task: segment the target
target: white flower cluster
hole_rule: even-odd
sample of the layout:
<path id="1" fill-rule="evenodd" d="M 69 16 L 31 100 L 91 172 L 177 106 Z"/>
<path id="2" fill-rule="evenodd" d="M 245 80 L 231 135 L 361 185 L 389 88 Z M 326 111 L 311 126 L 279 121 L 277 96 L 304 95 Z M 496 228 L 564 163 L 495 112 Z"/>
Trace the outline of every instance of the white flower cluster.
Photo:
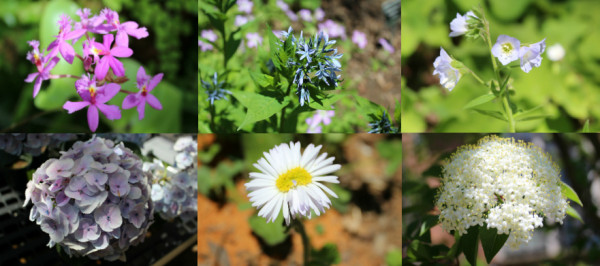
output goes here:
<path id="1" fill-rule="evenodd" d="M 512 248 L 516 248 L 530 240 L 534 228 L 542 226 L 543 217 L 562 224 L 568 205 L 567 199 L 561 192 L 559 167 L 552 161 L 551 156 L 533 144 L 508 138 L 500 138 L 496 136 L 487 136 L 480 140 L 477 145 L 466 145 L 459 148 L 447 162 L 443 170 L 443 184 L 438 192 L 437 207 L 441 210 L 440 219 L 441 227 L 448 231 L 455 230 L 461 234 L 466 234 L 469 227 L 478 225 L 497 229 L 499 234 L 511 234 L 507 242 Z"/>
<path id="2" fill-rule="evenodd" d="M 161 161 L 155 158 L 152 163 L 148 162 L 144 162 L 143 168 L 145 172 L 152 176 L 152 183 L 151 197 L 155 206 L 155 210 L 163 219 L 170 220 L 179 217 L 187 231 L 192 232 L 196 231 L 197 203 L 198 186 L 197 179 L 197 142 L 190 137 L 178 138 L 174 146 L 174 150 L 179 151 L 175 158 L 175 167 L 171 166 L 167 166 Z"/>

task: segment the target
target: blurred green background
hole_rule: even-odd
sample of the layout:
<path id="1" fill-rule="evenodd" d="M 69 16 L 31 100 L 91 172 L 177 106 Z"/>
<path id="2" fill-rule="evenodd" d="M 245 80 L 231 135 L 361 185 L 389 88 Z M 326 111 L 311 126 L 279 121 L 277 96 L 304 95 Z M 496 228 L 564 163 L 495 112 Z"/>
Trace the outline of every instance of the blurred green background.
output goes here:
<path id="1" fill-rule="evenodd" d="M 80 21 L 75 12 L 80 8 L 90 8 L 93 14 L 97 14 L 102 9 L 107 7 L 117 11 L 121 22 L 134 21 L 148 29 L 149 37 L 140 40 L 130 37 L 130 47 L 134 52 L 133 56 L 122 60 L 126 70 L 126 76 L 131 80 L 121 85 L 123 90 L 136 91 L 135 78 L 140 65 L 145 67 L 147 74 L 155 75 L 164 72 L 164 78 L 153 92 L 164 106 L 162 111 L 155 110 L 147 106 L 145 120 L 139 121 L 136 109 L 121 110 L 123 118 L 113 121 L 107 120 L 102 114 L 98 131 L 130 132 L 141 133 L 174 132 L 197 132 L 197 68 L 196 63 L 197 53 L 197 2 L 188 0 L 172 1 L 131 0 L 75 1 L 70 0 L 38 1 L 5 0 L 0 2 L 0 76 L 2 92 L 0 99 L 0 131 L 7 132 L 89 132 L 85 110 L 70 115 L 61 107 L 67 100 L 80 101 L 74 86 L 75 79 L 62 79 L 43 82 L 40 93 L 34 100 L 32 96 L 33 84 L 23 82 L 28 74 L 35 72 L 35 66 L 26 59 L 26 53 L 31 49 L 27 41 L 35 39 L 41 41 L 40 50 L 46 48 L 58 31 L 57 21 L 61 14 L 67 14 L 75 21 Z M 61 62 L 50 73 L 55 74 L 83 74 L 80 60 L 75 60 L 73 65 L 69 65 L 61 58 Z M 124 95 L 120 94 L 107 103 L 121 107 Z M 74 46 L 76 52 L 81 53 L 81 39 Z M 95 40 L 101 40 L 101 36 L 97 35 Z"/>
<path id="2" fill-rule="evenodd" d="M 512 36 L 524 43 L 534 43 L 546 38 L 547 47 L 540 67 L 534 69 L 528 74 L 518 69 L 512 71 L 514 94 L 511 99 L 519 109 L 526 110 L 540 106 L 539 114 L 546 114 L 546 118 L 517 123 L 517 131 L 534 132 L 573 132 L 581 130 L 588 119 L 590 131 L 600 131 L 600 106 L 598 102 L 600 98 L 600 52 L 598 45 L 600 41 L 600 15 L 600 1 L 590 0 L 568 1 L 538 0 L 434 0 L 426 1 L 404 0 L 402 4 L 403 13 L 402 20 L 402 132 L 508 132 L 508 123 L 481 115 L 471 110 L 463 110 L 464 104 L 489 91 L 470 76 L 463 76 L 451 93 L 439 84 L 438 76 L 433 76 L 433 64 L 441 46 L 451 55 L 472 69 L 485 80 L 491 80 L 493 73 L 487 46 L 480 40 L 474 41 L 463 37 L 453 38 L 448 37 L 450 30 L 449 24 L 457 13 L 463 14 L 480 4 L 488 17 L 493 43 L 500 34 Z M 561 61 L 550 61 L 547 55 L 548 47 L 558 43 L 562 45 L 567 53 Z M 502 110 L 501 102 L 491 102 L 481 106 L 488 110 Z"/>

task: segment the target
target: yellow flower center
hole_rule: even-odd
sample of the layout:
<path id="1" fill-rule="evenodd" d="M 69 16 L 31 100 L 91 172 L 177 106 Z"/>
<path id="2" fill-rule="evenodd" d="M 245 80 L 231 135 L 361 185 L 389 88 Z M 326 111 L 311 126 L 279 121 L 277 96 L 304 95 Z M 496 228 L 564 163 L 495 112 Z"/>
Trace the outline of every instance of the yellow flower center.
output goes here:
<path id="1" fill-rule="evenodd" d="M 96 93 L 96 89 L 95 86 L 90 86 L 89 89 L 90 94 L 92 98 L 95 97 Z"/>
<path id="2" fill-rule="evenodd" d="M 505 53 L 509 53 L 514 49 L 512 45 L 513 44 L 506 42 L 508 43 L 503 43 L 502 46 L 502 51 Z"/>
<path id="3" fill-rule="evenodd" d="M 282 192 L 287 192 L 292 188 L 299 185 L 306 185 L 312 182 L 312 177 L 308 171 L 301 167 L 297 167 L 289 170 L 286 173 L 282 174 L 277 178 L 276 183 L 277 188 Z"/>

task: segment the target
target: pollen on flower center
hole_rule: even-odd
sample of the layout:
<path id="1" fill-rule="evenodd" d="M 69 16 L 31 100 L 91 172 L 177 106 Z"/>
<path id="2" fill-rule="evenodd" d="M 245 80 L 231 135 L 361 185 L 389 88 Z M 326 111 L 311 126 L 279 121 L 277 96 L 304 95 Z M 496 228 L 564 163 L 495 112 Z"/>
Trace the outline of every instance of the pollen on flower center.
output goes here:
<path id="1" fill-rule="evenodd" d="M 96 90 L 95 86 L 90 86 L 88 89 L 92 98 L 94 98 L 96 94 L 97 91 Z"/>
<path id="2" fill-rule="evenodd" d="M 509 53 L 514 49 L 511 43 L 507 42 L 501 45 L 502 49 L 503 52 L 505 53 Z"/>
<path id="3" fill-rule="evenodd" d="M 308 171 L 301 167 L 297 167 L 289 170 L 283 174 L 282 174 L 277 178 L 276 183 L 277 188 L 282 192 L 287 192 L 292 188 L 299 185 L 306 185 L 312 182 L 312 177 Z"/>

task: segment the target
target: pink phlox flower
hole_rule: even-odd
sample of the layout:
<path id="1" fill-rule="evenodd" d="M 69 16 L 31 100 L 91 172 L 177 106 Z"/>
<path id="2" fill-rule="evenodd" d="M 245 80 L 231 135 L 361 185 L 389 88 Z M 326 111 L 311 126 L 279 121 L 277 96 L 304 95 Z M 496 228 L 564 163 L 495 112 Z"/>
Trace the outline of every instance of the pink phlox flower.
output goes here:
<path id="1" fill-rule="evenodd" d="M 352 42 L 356 44 L 360 49 L 364 49 L 366 47 L 367 43 L 367 41 L 366 34 L 357 30 L 354 30 L 352 38 Z"/>
<path id="2" fill-rule="evenodd" d="M 290 10 L 286 10 L 285 13 L 291 21 L 296 21 L 298 20 L 298 16 L 294 12 Z"/>
<path id="3" fill-rule="evenodd" d="M 27 59 L 33 63 L 37 67 L 37 72 L 29 74 L 25 81 L 29 83 L 34 82 L 33 98 L 35 98 L 40 90 L 42 81 L 50 79 L 50 72 L 56 65 L 60 59 L 57 57 L 51 57 L 50 54 L 45 56 L 39 52 L 39 41 L 33 40 L 28 42 L 31 47 L 32 45 L 33 51 L 27 52 Z"/>
<path id="4" fill-rule="evenodd" d="M 329 19 L 324 22 L 319 24 L 318 27 L 318 31 L 321 32 L 321 31 L 328 34 L 330 38 L 334 38 L 341 37 L 344 41 L 346 38 L 345 27 Z"/>
<path id="5" fill-rule="evenodd" d="M 320 7 L 318 8 L 314 11 L 314 16 L 317 21 L 322 21 L 325 17 L 325 12 Z"/>
<path id="6" fill-rule="evenodd" d="M 335 116 L 335 111 L 333 110 L 317 110 L 314 115 L 313 117 L 308 117 L 305 121 L 309 126 L 307 133 L 321 133 L 322 128 L 320 124 L 327 125 L 328 125 L 332 122 L 331 118 Z"/>
<path id="7" fill-rule="evenodd" d="M 206 39 L 209 41 L 214 43 L 217 39 L 217 35 L 211 30 L 202 30 L 201 33 L 201 37 Z M 204 42 L 200 40 L 199 39 L 198 44 L 202 52 L 209 50 L 212 50 L 213 48 L 212 44 Z"/>
<path id="8" fill-rule="evenodd" d="M 144 27 L 139 28 L 139 26 L 136 22 L 130 21 L 120 23 L 118 13 L 107 8 L 102 11 L 107 21 L 108 25 L 112 26 L 113 30 L 117 30 L 116 39 L 116 46 L 123 47 L 128 47 L 129 42 L 128 39 L 128 35 L 139 39 L 147 37 L 148 35 L 147 29 Z"/>
<path id="9" fill-rule="evenodd" d="M 248 14 L 250 14 L 252 11 L 253 6 L 253 2 L 249 0 L 237 0 L 238 9 L 240 12 L 244 12 Z"/>
<path id="10" fill-rule="evenodd" d="M 120 85 L 113 83 L 109 83 L 102 86 L 97 86 L 94 77 L 83 76 L 80 80 L 76 81 L 75 85 L 78 93 L 83 101 L 79 102 L 75 102 L 67 101 L 62 107 L 67 110 L 69 114 L 80 110 L 88 106 L 87 118 L 89 127 L 92 132 L 96 131 L 99 121 L 99 116 L 98 109 L 110 120 L 119 119 L 121 118 L 121 113 L 118 106 L 105 104 L 116 95 L 120 90 Z"/>
<path id="11" fill-rule="evenodd" d="M 141 90 L 137 93 L 127 95 L 123 101 L 122 106 L 123 109 L 129 109 L 137 105 L 138 116 L 139 120 L 143 119 L 145 115 L 145 104 L 147 103 L 153 108 L 158 110 L 162 110 L 162 106 L 159 100 L 155 96 L 150 93 L 157 85 L 161 81 L 163 77 L 163 73 L 160 73 L 154 76 L 154 77 L 147 75 L 144 68 L 140 66 L 138 70 L 137 77 L 137 87 Z"/>
<path id="12" fill-rule="evenodd" d="M 277 0 L 276 3 L 276 4 L 281 10 L 285 12 L 290 10 L 288 4 L 281 0 Z"/>
<path id="13" fill-rule="evenodd" d="M 311 11 L 307 9 L 301 9 L 298 13 L 299 17 L 303 20 L 306 21 L 312 21 L 312 18 Z"/>
<path id="14" fill-rule="evenodd" d="M 115 37 L 111 34 L 107 34 L 103 36 L 103 44 L 96 42 L 92 42 L 91 53 L 95 58 L 102 56 L 96 63 L 95 72 L 96 78 L 99 80 L 103 80 L 108 72 L 109 67 L 112 69 L 115 75 L 121 77 L 125 75 L 125 71 L 122 63 L 114 57 L 120 57 L 122 58 L 129 57 L 134 53 L 130 48 L 118 46 L 110 48 Z"/>
<path id="15" fill-rule="evenodd" d="M 66 15 L 62 15 L 58 22 L 59 28 L 59 33 L 54 37 L 58 38 L 48 45 L 47 51 L 51 51 L 51 55 L 56 54 L 56 47 L 64 59 L 70 64 L 72 64 L 75 56 L 75 51 L 71 44 L 66 41 L 71 40 L 76 40 L 85 34 L 85 29 L 78 29 L 71 31 L 71 19 Z"/>
<path id="16" fill-rule="evenodd" d="M 384 38 L 380 38 L 379 40 L 379 44 L 387 51 L 390 53 L 394 53 L 395 51 L 394 47 L 385 39 Z"/>

